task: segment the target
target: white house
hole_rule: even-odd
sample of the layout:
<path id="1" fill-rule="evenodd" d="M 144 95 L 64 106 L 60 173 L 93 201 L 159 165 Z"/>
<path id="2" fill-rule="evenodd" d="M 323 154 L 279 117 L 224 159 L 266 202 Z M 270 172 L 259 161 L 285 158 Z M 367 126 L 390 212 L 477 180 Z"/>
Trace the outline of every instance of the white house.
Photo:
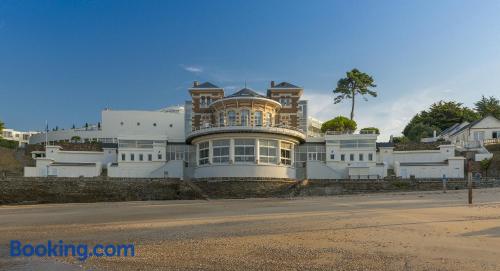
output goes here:
<path id="1" fill-rule="evenodd" d="M 2 131 L 1 137 L 7 140 L 17 141 L 19 143 L 19 147 L 23 147 L 27 144 L 28 144 L 30 137 L 37 134 L 38 132 L 29 131 L 27 132 L 17 131 L 13 129 L 4 128 Z"/>
<path id="2" fill-rule="evenodd" d="M 498 140 L 500 137 L 500 120 L 490 115 L 466 125 L 462 124 L 451 132 L 443 135 L 453 143 L 465 147 L 473 147 L 483 145 L 485 141 L 494 140 Z"/>

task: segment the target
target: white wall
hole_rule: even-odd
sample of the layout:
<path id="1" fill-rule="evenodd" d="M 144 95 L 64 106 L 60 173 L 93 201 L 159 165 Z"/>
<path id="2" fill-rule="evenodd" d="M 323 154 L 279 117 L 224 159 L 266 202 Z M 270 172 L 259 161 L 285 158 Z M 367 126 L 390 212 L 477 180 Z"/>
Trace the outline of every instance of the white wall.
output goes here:
<path id="1" fill-rule="evenodd" d="M 442 178 L 444 174 L 448 178 L 464 178 L 464 158 L 459 157 L 457 158 L 452 158 L 449 160 L 447 165 L 428 165 L 406 166 L 402 166 L 396 162 L 395 165 L 395 175 L 404 178 L 410 178 L 411 175 L 415 176 L 415 178 Z"/>
<path id="2" fill-rule="evenodd" d="M 81 138 L 81 142 L 84 142 L 85 139 L 90 139 L 88 140 L 102 138 L 102 130 L 80 130 L 66 129 L 68 130 L 49 131 L 47 135 L 47 139 L 50 143 L 50 141 L 61 141 L 70 140 L 74 136 L 78 136 Z M 44 143 L 46 140 L 45 133 L 39 133 L 31 136 L 29 140 L 29 144 L 35 144 Z"/>
<path id="3" fill-rule="evenodd" d="M 133 137 L 141 136 L 144 139 L 151 139 L 161 137 L 167 137 L 170 142 L 184 142 L 185 138 L 184 131 L 184 113 L 182 112 L 139 111 L 122 111 L 106 110 L 102 112 L 102 129 L 104 138 Z"/>
<path id="4" fill-rule="evenodd" d="M 94 166 L 54 166 L 50 165 L 49 168 L 49 173 L 52 175 L 59 177 L 81 177 L 79 176 L 88 177 L 95 177 L 100 175 L 102 170 L 102 166 L 99 162 Z"/>
<path id="5" fill-rule="evenodd" d="M 167 177 L 172 178 L 183 178 L 184 161 L 180 160 L 172 160 L 167 162 L 162 162 L 132 163 L 134 162 L 126 163 L 120 163 L 120 164 L 108 167 L 108 176 L 111 177 L 139 178 L 163 178 Z"/>
<path id="6" fill-rule="evenodd" d="M 255 164 L 233 164 L 231 165 L 208 165 L 200 166 L 194 169 L 194 177 L 197 178 L 224 177 L 258 177 L 281 178 L 288 178 L 295 179 L 296 175 L 295 173 L 295 169 L 291 167 L 275 165 Z"/>
<path id="7" fill-rule="evenodd" d="M 46 158 L 54 160 L 54 162 L 71 163 L 101 163 L 105 168 L 107 164 L 116 162 L 116 149 L 112 148 L 105 148 L 102 152 L 92 151 L 65 151 L 61 150 L 59 146 L 46 146 Z"/>

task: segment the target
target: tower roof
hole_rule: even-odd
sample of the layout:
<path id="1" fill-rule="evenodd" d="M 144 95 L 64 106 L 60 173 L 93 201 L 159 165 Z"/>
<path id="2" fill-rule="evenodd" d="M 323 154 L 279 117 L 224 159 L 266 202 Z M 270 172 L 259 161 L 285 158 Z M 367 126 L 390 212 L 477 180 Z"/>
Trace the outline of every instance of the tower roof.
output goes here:
<path id="1" fill-rule="evenodd" d="M 260 94 L 259 94 L 253 90 L 248 88 L 244 88 L 226 97 L 257 97 L 266 98 L 266 97 Z"/>

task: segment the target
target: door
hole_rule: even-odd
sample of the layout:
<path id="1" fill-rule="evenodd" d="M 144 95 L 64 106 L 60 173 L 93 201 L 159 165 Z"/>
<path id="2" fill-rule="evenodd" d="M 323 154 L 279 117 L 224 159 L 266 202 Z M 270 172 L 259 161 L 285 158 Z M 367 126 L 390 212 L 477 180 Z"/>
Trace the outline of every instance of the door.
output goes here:
<path id="1" fill-rule="evenodd" d="M 481 142 L 483 141 L 485 136 L 484 131 L 476 131 L 478 132 L 474 132 L 474 140 L 477 141 L 481 141 Z"/>

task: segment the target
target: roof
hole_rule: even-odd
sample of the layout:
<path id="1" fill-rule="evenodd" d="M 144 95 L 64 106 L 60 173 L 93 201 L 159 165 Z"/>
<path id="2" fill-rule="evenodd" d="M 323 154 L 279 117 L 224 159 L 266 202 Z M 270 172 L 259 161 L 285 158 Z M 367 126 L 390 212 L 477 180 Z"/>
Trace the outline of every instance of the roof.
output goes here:
<path id="1" fill-rule="evenodd" d="M 447 161 L 442 161 L 444 162 L 416 162 L 400 163 L 400 166 L 441 166 L 448 165 Z"/>
<path id="2" fill-rule="evenodd" d="M 201 89 L 199 88 L 208 89 L 219 89 L 219 87 L 209 82 L 205 82 L 203 83 L 198 85 L 198 86 L 192 88 L 195 89 Z"/>
<path id="3" fill-rule="evenodd" d="M 486 118 L 487 117 L 484 117 L 480 119 L 470 123 L 469 124 L 464 126 L 451 134 L 451 135 L 455 135 L 467 129 L 471 128 Z"/>
<path id="4" fill-rule="evenodd" d="M 460 123 L 456 123 L 446 129 L 442 131 L 440 135 L 444 135 L 448 133 L 449 132 L 450 132 L 456 128 L 460 125 Z"/>
<path id="5" fill-rule="evenodd" d="M 244 88 L 226 97 L 253 97 L 268 98 L 264 96 L 260 94 L 259 94 L 253 90 L 248 88 Z"/>
<path id="6" fill-rule="evenodd" d="M 66 163 L 60 162 L 56 162 L 49 165 L 52 166 L 94 166 L 97 164 L 95 163 Z"/>
<path id="7" fill-rule="evenodd" d="M 278 84 L 271 88 L 290 88 L 299 89 L 301 88 L 297 86 L 287 82 L 282 82 Z"/>

